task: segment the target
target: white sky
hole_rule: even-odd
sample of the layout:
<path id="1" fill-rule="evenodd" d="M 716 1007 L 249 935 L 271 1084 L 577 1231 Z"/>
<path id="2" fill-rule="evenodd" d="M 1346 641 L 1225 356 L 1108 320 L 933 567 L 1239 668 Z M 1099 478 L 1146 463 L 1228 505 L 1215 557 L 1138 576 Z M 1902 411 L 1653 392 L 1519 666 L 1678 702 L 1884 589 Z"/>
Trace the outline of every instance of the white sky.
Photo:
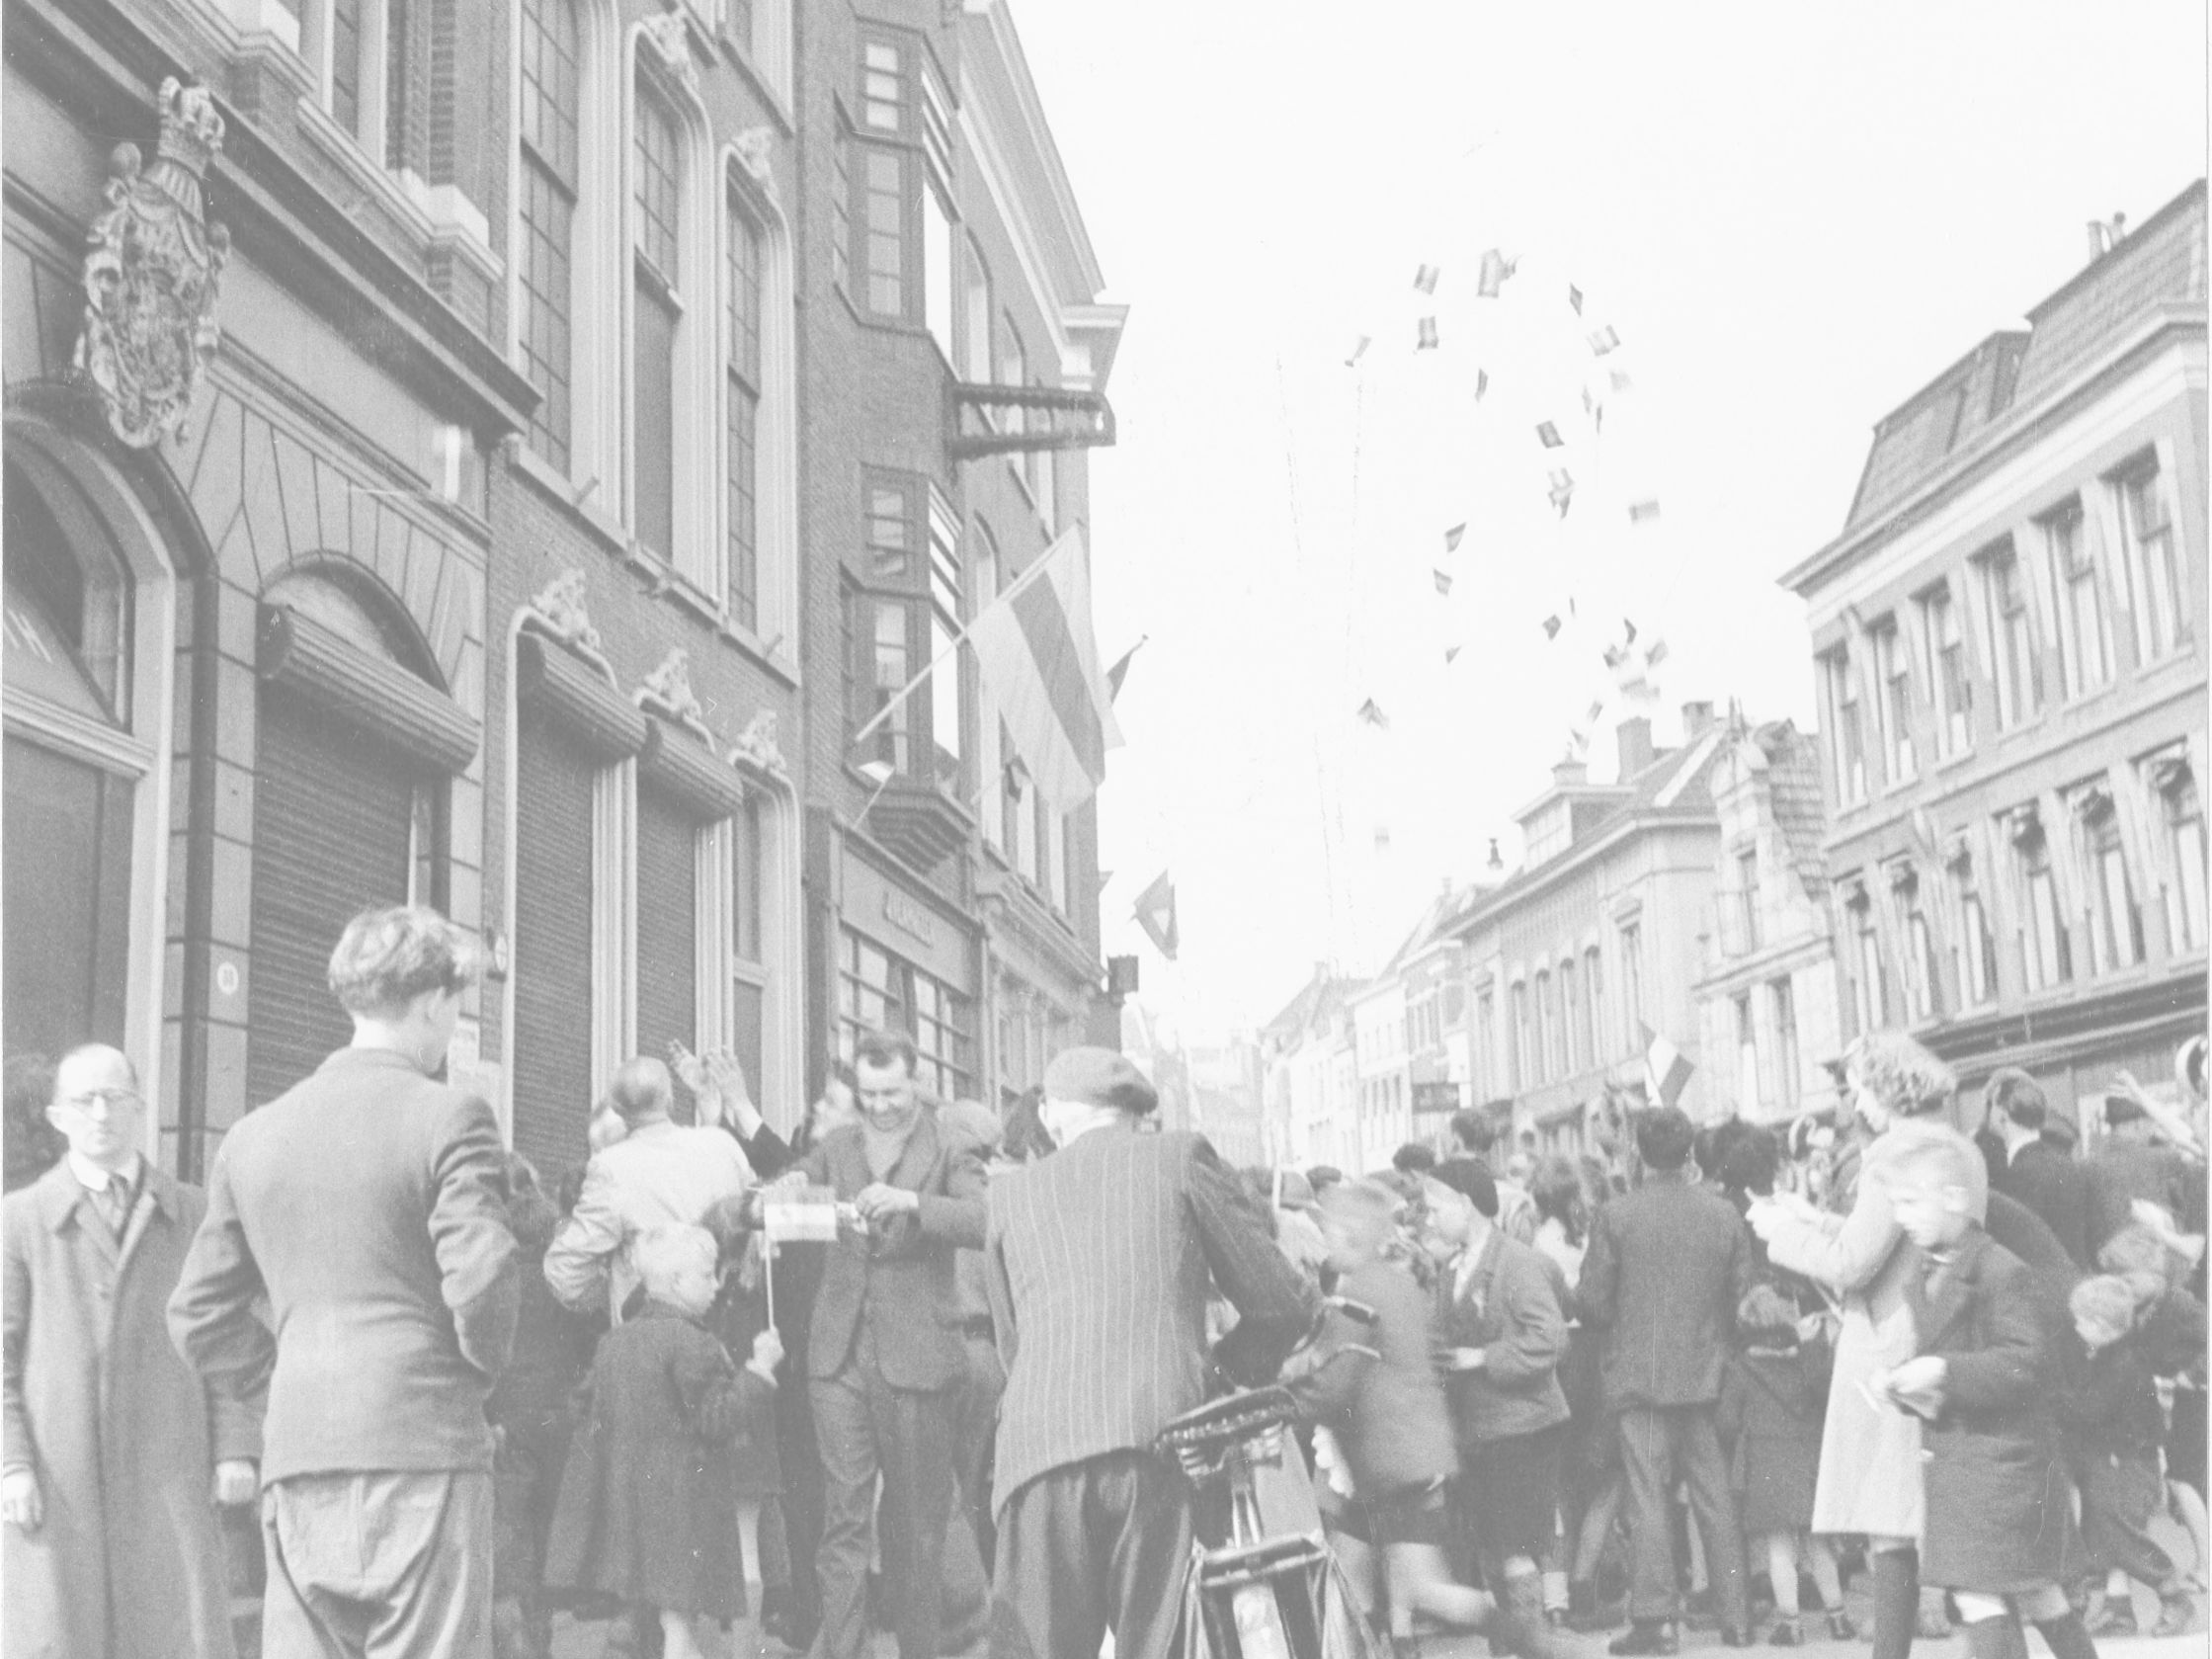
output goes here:
<path id="1" fill-rule="evenodd" d="M 1624 615 L 1669 642 L 1658 736 L 1672 742 L 1690 698 L 1813 723 L 1812 675 L 1800 605 L 1773 578 L 1839 533 L 1874 422 L 1991 331 L 2011 324 L 2085 261 L 2085 220 L 2121 210 L 2138 222 L 2205 170 L 2206 41 L 2202 0 L 1659 4 L 1014 0 L 1019 30 L 1114 299 L 1133 307 L 1110 386 L 1120 444 L 1093 455 L 1093 543 L 1099 641 L 1106 661 L 1147 633 L 1116 711 L 1127 738 L 1101 797 L 1106 949 L 1142 954 L 1146 1000 L 1189 1030 L 1267 1019 L 1325 956 L 1372 968 L 1444 878 L 1476 874 L 1494 835 L 1517 863 L 1514 811 L 1536 794 L 1606 676 L 1598 655 Z M 1182 963 L 1164 964 L 1129 918 L 1133 896 L 1164 866 L 1179 885 Z M 1474 297 L 1480 252 L 1495 245 L 1522 261 L 1500 300 Z M 1594 435 L 1580 398 L 1617 365 L 1634 378 Z M 1546 504 L 1545 465 L 1566 463 L 1578 488 L 1564 524 Z M 1610 777 L 1617 699 L 1592 745 L 1593 777 Z M 1547 646 L 1541 619 L 1574 599 L 1578 622 Z M 1623 347 L 1598 363 L 1582 336 L 1610 322 Z M 1421 313 L 1437 316 L 1441 349 L 1412 351 Z M 1571 443 L 1546 458 L 1532 428 L 1548 418 Z M 1412 290 L 1420 263 L 1443 268 L 1433 302 Z M 1369 697 L 1391 716 L 1387 734 L 1352 719 Z M 1662 519 L 1630 529 L 1626 504 L 1650 495 Z M 1343 363 L 1359 333 L 1376 337 L 1356 372 Z M 1466 540 L 1445 559 L 1441 531 L 1464 520 Z"/>

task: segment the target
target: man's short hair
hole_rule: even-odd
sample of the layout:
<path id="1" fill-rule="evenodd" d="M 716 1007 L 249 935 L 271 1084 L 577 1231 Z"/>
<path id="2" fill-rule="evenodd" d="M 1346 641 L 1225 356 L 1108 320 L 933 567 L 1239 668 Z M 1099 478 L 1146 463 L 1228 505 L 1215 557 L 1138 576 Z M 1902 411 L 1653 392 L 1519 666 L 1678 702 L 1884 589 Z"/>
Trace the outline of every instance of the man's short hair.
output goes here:
<path id="1" fill-rule="evenodd" d="M 1392 1156 L 1392 1165 L 1400 1171 L 1412 1173 L 1427 1173 L 1434 1168 L 1437 1162 L 1435 1152 L 1425 1144 L 1417 1142 L 1404 1143 Z"/>
<path id="2" fill-rule="evenodd" d="M 638 1057 L 625 1062 L 617 1071 L 609 1089 L 608 1100 L 614 1112 L 627 1124 L 669 1114 L 674 1104 L 673 1078 L 665 1062 L 653 1057 Z"/>
<path id="3" fill-rule="evenodd" d="M 362 912 L 347 925 L 330 957 L 327 976 L 329 989 L 349 1014 L 372 1018 L 397 1017 L 420 996 L 429 991 L 457 992 L 476 982 L 479 969 L 475 947 L 467 932 L 428 906 L 398 906 Z"/>
<path id="4" fill-rule="evenodd" d="M 2009 1120 L 2021 1128 L 2040 1132 L 2047 1120 L 2047 1103 L 2042 1090 L 2028 1073 L 2018 1067 L 2004 1067 L 1993 1073 L 1986 1084 L 1986 1099 L 1991 1110 L 2002 1110 Z"/>
<path id="5" fill-rule="evenodd" d="M 1635 1126 L 1636 1145 L 1641 1160 L 1649 1168 L 1661 1171 L 1679 1170 L 1690 1154 L 1695 1138 L 1695 1129 L 1686 1115 L 1677 1107 L 1661 1106 L 1638 1114 Z"/>
<path id="6" fill-rule="evenodd" d="M 919 1050 L 913 1039 L 905 1033 L 896 1031 L 870 1030 L 860 1034 L 855 1045 L 855 1065 L 864 1064 L 880 1069 L 901 1063 L 908 1078 L 918 1078 L 920 1067 Z"/>
<path id="7" fill-rule="evenodd" d="M 1487 1155 L 1495 1145 L 1497 1134 L 1495 1126 L 1479 1109 L 1464 1108 L 1455 1112 L 1450 1119 L 1450 1130 L 1457 1142 L 1468 1151 L 1480 1155 Z"/>
<path id="8" fill-rule="evenodd" d="M 664 1292 L 685 1270 L 696 1269 L 711 1274 L 719 1261 L 719 1249 L 713 1234 L 704 1227 L 683 1223 L 665 1223 L 645 1230 L 631 1247 L 631 1262 L 649 1293 Z"/>
<path id="9" fill-rule="evenodd" d="M 1346 1179 L 1342 1171 L 1334 1166 L 1318 1164 L 1305 1171 L 1307 1182 L 1317 1198 L 1330 1187 L 1340 1183 Z"/>
<path id="10" fill-rule="evenodd" d="M 134 1090 L 140 1087 L 140 1079 L 136 1066 L 129 1056 L 112 1044 L 96 1041 L 89 1041 L 75 1045 L 64 1052 L 50 1069 L 49 1092 L 57 1085 L 60 1072 L 75 1060 L 94 1055 L 113 1058 L 121 1063 Z"/>
<path id="11" fill-rule="evenodd" d="M 1888 1163 L 1889 1178 L 1894 1184 L 1909 1179 L 1926 1180 L 1940 1189 L 1956 1188 L 1967 1194 L 1969 1214 L 1978 1222 L 1986 1221 L 1988 1203 L 1988 1164 L 1979 1147 L 1962 1133 L 1946 1125 L 1928 1124 L 1916 1126 L 1904 1134 L 1894 1128 L 1886 1138 L 1895 1142 Z"/>
<path id="12" fill-rule="evenodd" d="M 1495 1219 L 1500 1210 L 1500 1201 L 1495 1179 L 1486 1167 L 1474 1159 L 1462 1157 L 1443 1161 L 1429 1172 L 1429 1178 L 1468 1199 L 1478 1212 L 1490 1219 Z"/>

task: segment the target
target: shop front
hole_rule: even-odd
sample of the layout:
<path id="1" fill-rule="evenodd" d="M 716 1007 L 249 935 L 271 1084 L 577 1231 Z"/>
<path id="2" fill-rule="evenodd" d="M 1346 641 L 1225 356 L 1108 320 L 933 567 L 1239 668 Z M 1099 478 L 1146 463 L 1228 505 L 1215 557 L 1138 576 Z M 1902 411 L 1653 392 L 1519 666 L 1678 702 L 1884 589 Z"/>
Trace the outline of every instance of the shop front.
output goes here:
<path id="1" fill-rule="evenodd" d="M 968 922 L 935 896 L 918 890 L 894 871 L 889 860 L 878 865 L 858 842 L 848 837 L 842 852 L 834 953 L 835 1053 L 850 1064 L 860 1034 L 870 1029 L 903 1031 L 912 1037 L 921 1055 L 919 1080 L 924 1090 L 943 1101 L 979 1096 L 979 1055 L 974 935 Z"/>

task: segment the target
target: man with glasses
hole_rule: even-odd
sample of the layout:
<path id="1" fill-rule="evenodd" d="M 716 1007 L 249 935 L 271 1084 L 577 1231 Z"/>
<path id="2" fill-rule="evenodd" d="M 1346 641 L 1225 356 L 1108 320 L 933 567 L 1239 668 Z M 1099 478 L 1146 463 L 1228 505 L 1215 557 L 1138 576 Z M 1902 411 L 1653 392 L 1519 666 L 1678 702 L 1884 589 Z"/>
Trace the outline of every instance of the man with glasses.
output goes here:
<path id="1" fill-rule="evenodd" d="M 327 983 L 354 1021 L 355 1039 L 299 1084 L 229 1128 L 210 1176 L 207 1213 L 169 1308 L 176 1346 L 214 1385 L 240 1393 L 267 1381 L 269 1399 L 262 1521 L 268 1572 L 263 1634 L 265 1659 L 394 1653 L 488 1659 L 492 1651 L 493 1439 L 484 1406 L 513 1340 L 520 1290 L 517 1244 L 506 1222 L 503 1140 L 491 1109 L 481 1098 L 438 1081 L 476 961 L 468 935 L 427 907 L 367 911 L 348 925 L 331 957 Z"/>
<path id="2" fill-rule="evenodd" d="M 206 1205 L 200 1190 L 178 1183 L 143 1157 L 144 1109 L 130 1061 L 106 1044 L 73 1049 L 57 1066 L 47 1120 L 66 1141 L 66 1155 L 35 1183 L 4 1201 L 5 1451 L 0 1473 L 0 1565 L 5 1571 L 5 1652 L 225 1659 L 234 1652 L 216 1507 L 253 1498 L 260 1448 L 259 1402 L 209 1390 L 168 1344 L 164 1312 Z"/>

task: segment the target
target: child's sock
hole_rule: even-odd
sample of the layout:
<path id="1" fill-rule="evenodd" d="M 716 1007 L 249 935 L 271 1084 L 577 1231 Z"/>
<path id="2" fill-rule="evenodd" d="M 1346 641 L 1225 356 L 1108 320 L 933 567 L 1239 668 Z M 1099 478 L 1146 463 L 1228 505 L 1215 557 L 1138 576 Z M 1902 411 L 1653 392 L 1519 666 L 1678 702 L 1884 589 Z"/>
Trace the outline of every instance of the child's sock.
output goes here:
<path id="1" fill-rule="evenodd" d="M 1917 1548 L 1883 1549 L 1872 1553 L 1873 1648 L 1871 1659 L 1908 1659 L 1916 1631 L 1919 1597 Z"/>

